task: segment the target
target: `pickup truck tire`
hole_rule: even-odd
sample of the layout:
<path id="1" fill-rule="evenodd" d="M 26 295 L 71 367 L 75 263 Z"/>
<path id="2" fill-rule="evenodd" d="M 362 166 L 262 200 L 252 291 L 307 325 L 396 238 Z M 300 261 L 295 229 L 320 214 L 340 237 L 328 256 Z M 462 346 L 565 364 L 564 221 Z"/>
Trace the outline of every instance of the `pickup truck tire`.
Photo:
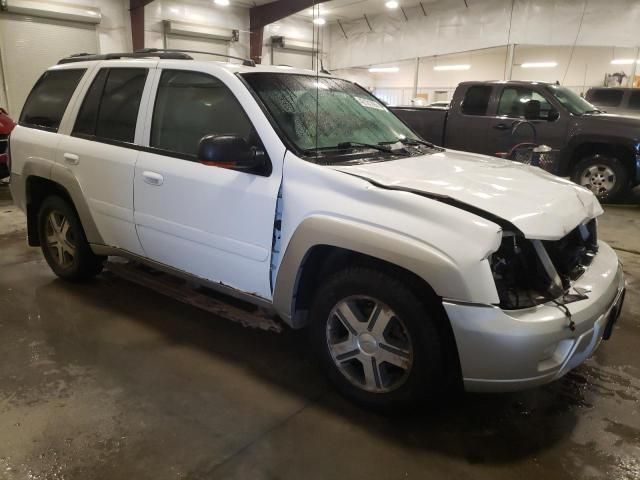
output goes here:
<path id="1" fill-rule="evenodd" d="M 43 201 L 38 214 L 38 230 L 42 252 L 49 266 L 58 277 L 70 281 L 79 281 L 88 279 L 98 274 L 102 271 L 105 258 L 94 254 L 87 241 L 80 221 L 73 207 L 63 198 L 56 196 L 49 196 Z"/>
<path id="2" fill-rule="evenodd" d="M 587 188 L 593 192 L 601 201 L 613 201 L 619 199 L 627 192 L 629 185 L 629 173 L 620 160 L 614 157 L 601 154 L 594 154 L 584 158 L 575 165 L 571 178 L 574 182 Z"/>
<path id="3" fill-rule="evenodd" d="M 368 408 L 393 413 L 423 402 L 436 394 L 446 390 L 444 344 L 435 320 L 440 308 L 435 297 L 426 301 L 396 277 L 372 268 L 362 267 L 350 267 L 329 277 L 317 291 L 311 307 L 310 320 L 311 340 L 322 365 L 330 380 L 344 396 Z"/>

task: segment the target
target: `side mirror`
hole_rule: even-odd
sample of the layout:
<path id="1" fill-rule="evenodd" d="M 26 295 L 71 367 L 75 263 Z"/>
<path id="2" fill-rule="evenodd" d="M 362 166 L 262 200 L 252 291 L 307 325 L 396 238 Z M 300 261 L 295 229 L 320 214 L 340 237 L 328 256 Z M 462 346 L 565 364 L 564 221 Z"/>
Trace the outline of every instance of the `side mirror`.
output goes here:
<path id="1" fill-rule="evenodd" d="M 557 110 L 553 109 L 548 112 L 547 120 L 550 122 L 556 121 L 560 117 L 560 113 Z"/>
<path id="2" fill-rule="evenodd" d="M 257 173 L 265 168 L 267 164 L 265 152 L 260 150 L 255 147 L 251 147 L 245 139 L 236 135 L 226 134 L 228 135 L 210 135 L 203 137 L 200 141 L 198 151 L 198 161 L 205 165 L 214 166 L 242 171 L 254 171 Z"/>
<path id="3" fill-rule="evenodd" d="M 525 105 L 524 114 L 525 120 L 540 120 L 541 105 L 540 101 L 536 100 L 529 100 Z"/>

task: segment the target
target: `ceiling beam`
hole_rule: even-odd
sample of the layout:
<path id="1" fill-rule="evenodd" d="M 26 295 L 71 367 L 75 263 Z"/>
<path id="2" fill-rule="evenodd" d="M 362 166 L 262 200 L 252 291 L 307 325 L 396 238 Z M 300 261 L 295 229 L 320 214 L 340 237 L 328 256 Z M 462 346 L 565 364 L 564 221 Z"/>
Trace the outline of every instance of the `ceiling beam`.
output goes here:
<path id="1" fill-rule="evenodd" d="M 132 46 L 134 51 L 139 50 L 144 48 L 144 7 L 154 0 L 129 0 L 129 6 L 131 25 Z"/>
<path id="2" fill-rule="evenodd" d="M 279 20 L 295 14 L 305 9 L 329 0 L 277 0 L 270 3 L 250 8 L 250 54 L 252 59 L 257 63 L 261 63 L 262 55 L 264 27 Z"/>

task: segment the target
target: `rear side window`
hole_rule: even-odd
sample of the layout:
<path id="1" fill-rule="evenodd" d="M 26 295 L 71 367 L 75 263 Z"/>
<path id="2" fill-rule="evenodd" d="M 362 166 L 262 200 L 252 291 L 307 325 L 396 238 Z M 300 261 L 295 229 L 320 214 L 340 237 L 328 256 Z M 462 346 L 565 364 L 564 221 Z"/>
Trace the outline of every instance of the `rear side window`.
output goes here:
<path id="1" fill-rule="evenodd" d="M 196 157 L 200 140 L 205 136 L 213 134 L 234 134 L 243 137 L 252 145 L 256 145 L 259 140 L 248 117 L 234 95 L 225 84 L 211 75 L 195 72 L 176 70 L 164 70 L 159 85 L 154 109 L 151 132 L 150 146 L 156 148 L 190 157 Z"/>
<path id="2" fill-rule="evenodd" d="M 482 116 L 486 115 L 492 91 L 492 86 L 479 86 L 471 86 L 467 91 L 462 106 L 462 113 L 466 115 L 471 115 Z"/>
<path id="3" fill-rule="evenodd" d="M 591 102 L 598 106 L 609 107 L 615 107 L 619 106 L 622 100 L 624 92 L 622 90 L 608 89 L 600 89 L 592 92 Z"/>
<path id="4" fill-rule="evenodd" d="M 86 69 L 65 69 L 45 72 L 40 78 L 27 98 L 20 117 L 19 123 L 23 126 L 40 129 L 53 132 L 57 132 L 67 106 Z"/>
<path id="5" fill-rule="evenodd" d="M 95 78 L 85 97 L 77 118 L 73 133 L 75 135 L 92 137 L 99 139 L 133 143 L 139 108 L 148 70 L 141 68 L 112 68 L 110 69 L 101 69 Z"/>
<path id="6" fill-rule="evenodd" d="M 633 91 L 630 96 L 629 99 L 628 109 L 640 110 L 640 91 Z"/>

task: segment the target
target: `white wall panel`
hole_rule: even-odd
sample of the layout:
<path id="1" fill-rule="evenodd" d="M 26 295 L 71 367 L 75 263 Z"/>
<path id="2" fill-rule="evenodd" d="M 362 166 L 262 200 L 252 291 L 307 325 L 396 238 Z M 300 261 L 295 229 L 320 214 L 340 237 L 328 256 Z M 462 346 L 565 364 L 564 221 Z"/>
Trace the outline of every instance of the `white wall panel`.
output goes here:
<path id="1" fill-rule="evenodd" d="M 330 66 L 334 69 L 382 63 L 411 58 L 444 54 L 503 45 L 510 43 L 540 45 L 571 45 L 577 39 L 577 44 L 583 46 L 616 45 L 622 47 L 633 47 L 638 45 L 637 26 L 640 22 L 640 2 L 629 0 L 517 0 L 515 4 L 511 34 L 509 38 L 509 21 L 512 0 L 468 0 L 469 8 L 461 1 L 442 0 L 435 3 L 426 4 L 428 16 L 424 16 L 420 8 L 407 9 L 408 21 L 399 12 L 380 15 L 370 18 L 372 32 L 363 19 L 342 23 L 348 37 L 346 40 L 339 26 L 332 25 L 330 31 Z M 582 29 L 577 31 L 585 2 L 586 7 Z"/>
<path id="2" fill-rule="evenodd" d="M 5 14 L 0 17 L 0 34 L 5 86 L 8 98 L 8 110 L 10 115 L 17 119 L 28 94 L 35 83 L 45 70 L 62 58 L 78 52 L 96 53 L 98 49 L 98 38 L 94 25 L 18 15 Z"/>

